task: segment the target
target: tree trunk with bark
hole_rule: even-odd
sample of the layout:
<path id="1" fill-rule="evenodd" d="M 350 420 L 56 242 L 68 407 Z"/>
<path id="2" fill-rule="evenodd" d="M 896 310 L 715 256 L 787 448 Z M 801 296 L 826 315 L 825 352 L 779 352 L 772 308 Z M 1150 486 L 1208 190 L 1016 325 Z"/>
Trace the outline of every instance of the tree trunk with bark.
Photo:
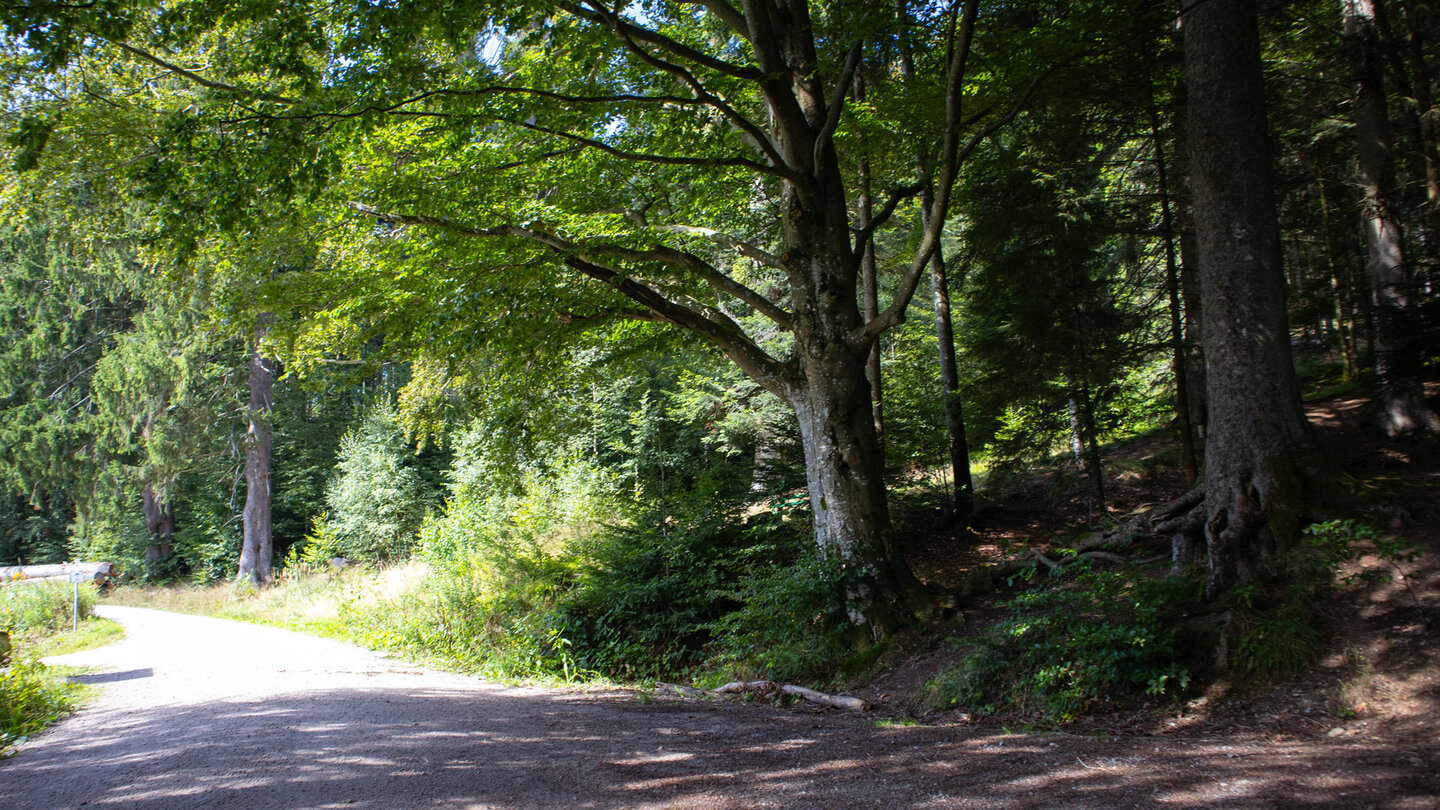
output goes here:
<path id="1" fill-rule="evenodd" d="M 270 475 L 272 440 L 270 417 L 273 404 L 273 388 L 276 376 L 276 362 L 262 356 L 259 346 L 264 334 L 264 327 L 257 327 L 255 335 L 256 347 L 249 364 L 248 390 L 249 429 L 245 441 L 245 475 L 247 494 L 243 514 L 243 542 L 237 580 L 259 586 L 270 582 L 273 557 Z"/>
<path id="2" fill-rule="evenodd" d="M 866 242 L 861 257 L 861 281 L 864 317 L 868 320 L 878 317 L 879 311 L 878 280 L 878 268 L 873 242 Z M 870 383 L 873 417 L 877 438 L 882 441 L 883 454 L 884 420 L 883 382 L 879 341 L 875 341 L 867 359 L 867 376 Z M 873 220 L 873 207 L 869 159 L 862 157 L 857 163 L 857 178 L 859 186 L 859 197 L 857 203 L 857 228 L 869 228 Z M 857 74 L 854 84 L 854 97 L 857 102 L 864 102 L 864 83 Z"/>
<path id="3" fill-rule="evenodd" d="M 159 497 L 153 485 L 147 482 L 142 489 L 142 511 L 149 540 L 145 551 L 146 567 L 153 573 L 159 563 L 173 552 L 173 539 L 175 524 L 173 506 Z"/>
<path id="4" fill-rule="evenodd" d="M 1205 593 L 1212 598 L 1231 583 L 1252 577 L 1258 557 L 1285 548 L 1298 536 L 1308 486 L 1323 487 L 1335 471 L 1308 428 L 1292 366 L 1283 269 L 1268 145 L 1255 0 L 1207 0 L 1188 5 L 1182 14 L 1189 113 L 1189 156 L 1204 317 L 1204 348 L 1207 372 L 1208 434 L 1203 494 L 1196 511 L 1166 528 L 1202 531 L 1210 563 Z"/>
<path id="5" fill-rule="evenodd" d="M 1440 418 L 1427 406 L 1422 380 L 1424 356 L 1411 339 L 1420 331 L 1416 323 L 1412 272 L 1406 262 L 1399 219 L 1395 211 L 1392 147 L 1373 0 L 1340 0 L 1352 72 L 1360 184 L 1364 193 L 1363 214 L 1368 252 L 1367 264 L 1377 309 L 1375 359 L 1379 388 L 1373 414 L 1379 429 L 1389 436 L 1440 432 Z"/>
<path id="6" fill-rule="evenodd" d="M 1183 308 L 1184 358 L 1188 388 L 1186 400 L 1190 428 L 1198 445 L 1197 451 L 1202 453 L 1207 430 L 1206 381 L 1203 347 L 1203 328 L 1202 295 L 1199 275 L 1190 172 L 1188 107 L 1183 86 L 1177 89 L 1174 114 L 1175 122 L 1175 186 L 1178 203 L 1175 213 L 1179 252 L 1179 277 Z"/>
<path id="7" fill-rule="evenodd" d="M 974 487 L 959 384 L 957 359 L 951 312 L 947 269 L 941 250 L 936 250 L 929 263 L 940 368 L 945 398 L 944 404 L 950 465 L 955 484 L 952 505 L 956 518 L 966 519 L 974 512 Z M 922 196 L 922 210 L 928 210 L 933 196 L 927 192 Z"/>

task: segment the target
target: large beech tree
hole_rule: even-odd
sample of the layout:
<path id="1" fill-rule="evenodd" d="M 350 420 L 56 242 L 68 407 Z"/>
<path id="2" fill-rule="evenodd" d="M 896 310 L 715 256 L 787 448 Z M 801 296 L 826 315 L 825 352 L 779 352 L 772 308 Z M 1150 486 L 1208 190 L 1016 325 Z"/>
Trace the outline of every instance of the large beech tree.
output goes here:
<path id="1" fill-rule="evenodd" d="M 646 19 L 615 12 L 600 3 L 557 4 L 527 33 L 508 27 L 509 34 L 581 37 L 589 58 L 573 53 L 564 71 L 531 69 L 532 48 L 496 59 L 500 75 L 473 91 L 518 105 L 508 123 L 548 150 L 575 150 L 625 193 L 577 196 L 574 184 L 595 181 L 570 168 L 555 179 L 565 187 L 536 195 L 554 200 L 540 217 L 417 213 L 421 199 L 358 201 L 352 207 L 387 222 L 544 250 L 550 263 L 601 284 L 640 307 L 628 316 L 671 324 L 702 334 L 763 387 L 794 409 L 802 439 L 816 542 L 848 569 L 845 597 L 852 620 L 859 624 L 890 621 L 899 606 L 920 607 L 925 597 L 892 540 L 866 361 L 881 333 L 900 322 L 938 241 L 967 134 L 962 125 L 963 81 L 979 6 L 971 0 L 956 12 L 922 82 L 944 111 L 931 146 L 933 175 L 892 177 L 883 201 L 856 223 L 853 199 L 869 190 L 845 173 L 863 162 L 847 155 L 842 128 L 859 61 L 897 21 L 860 3 L 813 8 L 805 2 L 746 2 L 739 8 L 715 0 L 699 15 L 685 5 L 647 7 Z M 867 316 L 862 307 L 862 265 L 876 233 L 905 201 L 932 184 L 935 190 L 925 228 L 888 307 Z M 793 339 L 765 348 L 741 325 L 742 314 L 766 320 Z M 722 199 L 677 201 L 688 183 Z M 721 245 L 722 251 L 698 249 L 702 238 Z M 548 110 L 543 102 L 557 100 L 566 108 Z"/>
<path id="2" fill-rule="evenodd" d="M 476 334 L 532 331 L 535 319 L 581 325 L 619 317 L 674 325 L 702 336 L 794 410 L 802 436 L 816 543 L 844 566 L 846 604 L 854 621 L 882 625 L 928 601 L 892 542 L 865 362 L 882 333 L 900 322 L 937 246 L 963 157 L 1016 114 L 1042 77 L 1092 46 L 1097 32 L 1118 27 L 1088 14 L 1089 33 L 1013 8 L 982 17 L 978 0 L 944 6 L 784 0 L 657 2 L 618 7 L 590 0 L 506 3 L 228 3 L 203 1 L 146 7 L 47 5 L 7 9 L 9 28 L 56 65 L 85 50 L 107 49 L 135 71 L 191 82 L 195 105 L 172 114 L 142 177 L 173 203 L 169 224 L 183 230 L 202 220 L 230 230 L 307 192 L 312 217 L 330 216 L 331 249 L 325 257 L 337 274 L 316 300 L 344 293 L 343 317 L 383 322 L 392 340 L 411 339 L 442 357 L 484 342 Z M 868 314 L 861 305 L 861 267 L 880 230 L 919 221 L 918 236 L 878 260 L 897 275 L 888 300 Z M 892 46 L 904 30 L 914 68 L 853 98 L 860 63 Z M 990 24 L 1044 33 L 988 52 L 985 82 L 966 82 L 972 42 Z M 874 203 L 860 219 L 857 167 L 864 165 Z"/>

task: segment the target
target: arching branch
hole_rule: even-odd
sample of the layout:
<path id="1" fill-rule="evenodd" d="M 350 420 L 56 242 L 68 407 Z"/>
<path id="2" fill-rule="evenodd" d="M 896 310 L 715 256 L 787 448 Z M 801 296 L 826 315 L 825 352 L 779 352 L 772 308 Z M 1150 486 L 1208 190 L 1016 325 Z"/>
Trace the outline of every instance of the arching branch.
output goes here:
<path id="1" fill-rule="evenodd" d="M 547 232 L 510 225 L 479 228 L 464 225 L 443 217 L 385 212 L 354 200 L 348 207 L 358 212 L 390 223 L 435 228 L 468 237 L 510 237 L 523 239 L 546 247 L 562 257 L 565 264 L 597 280 L 603 281 L 663 319 L 701 334 L 715 344 L 745 370 L 756 382 L 779 395 L 783 386 L 783 365 L 767 354 L 729 317 L 715 310 L 707 316 L 698 306 L 688 306 L 673 300 L 658 290 L 596 260 L 597 255 L 630 261 L 657 262 L 693 271 L 710 286 L 729 292 L 752 306 L 759 304 L 765 308 L 764 313 L 785 328 L 789 328 L 790 316 L 761 296 L 730 278 L 697 256 L 662 245 L 647 251 L 608 244 L 582 245 Z"/>
<path id="2" fill-rule="evenodd" d="M 722 74 L 753 81 L 765 79 L 763 72 L 753 67 L 738 65 L 696 50 L 658 32 L 644 27 L 616 15 L 620 27 L 626 35 L 638 41 L 652 45 L 686 61 Z M 601 24 L 611 24 L 607 18 L 612 12 L 597 3 L 590 3 L 591 9 L 574 3 L 562 3 L 561 7 L 575 16 Z"/>

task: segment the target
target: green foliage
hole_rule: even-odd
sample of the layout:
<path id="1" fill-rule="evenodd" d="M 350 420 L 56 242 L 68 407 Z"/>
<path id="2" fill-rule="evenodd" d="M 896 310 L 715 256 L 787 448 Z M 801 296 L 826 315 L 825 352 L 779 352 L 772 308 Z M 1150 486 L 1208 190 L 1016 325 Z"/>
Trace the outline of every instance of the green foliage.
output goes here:
<path id="1" fill-rule="evenodd" d="M 1006 616 L 975 640 L 976 648 L 959 664 L 940 675 L 929 687 L 932 707 L 960 707 L 978 713 L 1013 712 L 1066 723 L 1115 693 L 1141 693 L 1152 696 L 1178 695 L 1190 684 L 1190 671 L 1182 664 L 1177 632 L 1180 611 L 1193 589 L 1185 580 L 1134 580 L 1119 573 L 1092 570 L 1083 562 L 1068 568 L 1064 582 L 1042 582 L 1008 602 Z"/>
<path id="2" fill-rule="evenodd" d="M 1405 538 L 1386 535 L 1359 519 L 1347 518 L 1314 523 L 1305 529 L 1298 547 L 1267 561 L 1253 582 L 1234 587 L 1223 598 L 1241 615 L 1245 631 L 1238 643 L 1236 661 L 1241 670 L 1256 675 L 1279 675 L 1298 671 L 1311 664 L 1323 641 L 1319 625 L 1322 600 L 1343 566 L 1374 554 L 1388 569 L 1374 574 L 1387 579 L 1395 574 L 1394 564 L 1414 559 L 1419 547 Z M 1355 575 L 1340 584 L 1353 583 Z"/>
<path id="3" fill-rule="evenodd" d="M 6 668 L 0 669 L 0 754 L 4 754 L 13 746 L 23 741 L 29 735 L 60 719 L 74 710 L 76 698 L 82 687 L 69 683 L 39 662 L 28 658 L 21 658 Z"/>
<path id="4" fill-rule="evenodd" d="M 0 628 L 17 636 L 68 630 L 74 622 L 75 611 L 74 586 L 66 583 L 43 582 L 0 586 Z M 82 584 L 79 589 L 79 617 L 82 621 L 93 613 L 97 592 L 94 584 Z"/>
<path id="5" fill-rule="evenodd" d="M 404 440 L 393 408 L 385 406 L 375 409 L 341 441 L 336 471 L 326 492 L 326 501 L 330 511 L 329 531 L 333 532 L 336 551 L 346 558 L 374 563 L 398 559 L 415 544 L 425 514 L 422 481 L 413 461 L 414 453 Z"/>
<path id="6" fill-rule="evenodd" d="M 69 556 L 69 536 L 68 527 L 73 518 L 73 507 L 63 490 L 41 498 L 40 505 L 32 505 L 26 497 L 13 496 L 0 505 L 0 564 L 11 565 L 26 563 L 39 564 L 62 562 Z"/>
<path id="7" fill-rule="evenodd" d="M 182 565 L 192 581 L 207 584 L 226 580 L 234 576 L 238 566 L 243 528 L 238 511 L 230 497 L 231 493 L 212 478 L 198 476 L 185 481 L 176 503 L 176 530 L 174 538 L 176 564 Z"/>
<path id="8" fill-rule="evenodd" d="M 747 522 L 734 509 L 692 494 L 693 499 L 670 514 L 640 514 L 632 526 L 610 530 L 596 545 L 558 609 L 582 666 L 626 678 L 654 678 L 694 671 L 716 655 L 738 661 L 744 652 L 762 656 L 775 654 L 774 645 L 801 640 L 810 627 L 802 616 L 798 623 L 803 630 L 787 634 L 774 629 L 797 622 L 791 611 L 770 615 L 788 595 L 775 593 L 785 583 L 776 583 L 775 570 L 794 559 L 796 549 L 807 545 L 790 527 L 768 516 Z M 827 607 L 836 605 L 836 591 L 829 592 Z M 758 604 L 768 597 L 772 604 Z"/>
<path id="9" fill-rule="evenodd" d="M 730 594 L 737 606 L 714 623 L 716 657 L 709 663 L 712 669 L 723 675 L 727 673 L 795 681 L 828 679 L 853 650 L 848 633 L 850 626 L 840 609 L 841 572 L 836 561 L 821 557 L 794 527 L 771 526 L 768 530 L 777 532 L 780 543 L 771 546 L 759 545 L 746 556 L 755 562 L 752 575 L 741 578 Z"/>

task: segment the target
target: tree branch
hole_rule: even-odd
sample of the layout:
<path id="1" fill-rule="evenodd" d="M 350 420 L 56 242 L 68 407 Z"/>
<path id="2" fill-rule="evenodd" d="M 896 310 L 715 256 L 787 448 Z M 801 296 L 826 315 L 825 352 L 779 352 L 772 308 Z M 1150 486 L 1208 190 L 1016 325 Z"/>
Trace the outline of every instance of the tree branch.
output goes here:
<path id="1" fill-rule="evenodd" d="M 857 41 L 852 45 L 841 73 L 830 97 L 825 121 L 814 140 L 812 160 L 816 166 L 821 165 L 824 153 L 831 144 L 830 140 L 838 126 L 846 95 L 848 94 L 854 74 L 858 67 L 861 55 L 861 42 Z"/>
<path id="2" fill-rule="evenodd" d="M 725 25 L 738 34 L 745 36 L 748 32 L 748 25 L 745 17 L 725 0 L 680 0 L 681 2 L 702 5 L 709 11 L 717 16 Z"/>
<path id="3" fill-rule="evenodd" d="M 773 267 L 783 269 L 783 264 L 779 258 L 757 246 L 733 236 L 709 228 L 681 225 L 667 225 L 656 228 L 660 230 L 686 235 L 703 237 L 723 246 L 728 247 L 757 262 Z"/>
<path id="4" fill-rule="evenodd" d="M 884 331 L 901 322 L 922 274 L 934 251 L 938 249 L 951 195 L 959 171 L 964 79 L 978 12 L 978 0 L 965 0 L 947 72 L 945 130 L 933 203 L 921 243 L 889 307 L 881 314 L 863 326 L 853 338 L 860 346 L 868 346 Z"/>
<path id="5" fill-rule="evenodd" d="M 586 260 L 577 256 L 570 256 L 563 259 L 566 265 L 591 278 L 606 284 L 645 307 L 665 321 L 701 334 L 718 347 L 760 385 L 778 396 L 785 396 L 783 366 L 768 355 L 732 324 L 719 323 L 687 307 L 674 303 L 655 290 L 621 274 L 613 269 Z"/>
<path id="6" fill-rule="evenodd" d="M 862 247 L 865 241 L 892 216 L 899 203 L 920 193 L 928 182 L 928 178 L 924 177 L 913 184 L 888 190 L 887 198 L 879 210 L 872 215 L 870 223 L 866 226 L 855 230 L 857 238 L 857 250 Z"/>
<path id="7" fill-rule="evenodd" d="M 736 127 L 748 135 L 754 141 L 756 149 L 766 156 L 774 167 L 786 169 L 792 177 L 796 176 L 792 167 L 787 166 L 772 142 L 764 131 L 722 99 L 709 91 L 693 73 L 682 66 L 655 56 L 643 48 L 626 31 L 623 20 L 618 14 L 597 7 L 597 13 L 607 20 L 612 28 L 620 37 L 628 49 L 649 65 L 678 78 L 692 89 L 696 102 L 708 105 L 719 111 Z"/>
<path id="8" fill-rule="evenodd" d="M 277 115 L 259 114 L 232 119 L 227 119 L 227 123 L 264 119 L 287 120 L 348 119 L 374 113 L 445 118 L 451 114 L 432 110 L 408 111 L 402 108 L 436 97 L 472 97 L 509 94 L 533 96 L 559 101 L 569 104 L 595 104 L 640 103 L 690 105 L 705 105 L 704 101 L 689 97 L 661 95 L 620 94 L 589 96 L 575 96 L 536 88 L 492 85 L 486 87 L 463 90 L 445 88 L 429 91 L 386 105 L 372 104 L 346 111 L 318 111 Z"/>
<path id="9" fill-rule="evenodd" d="M 391 223 L 438 228 L 461 235 L 476 237 L 516 237 L 540 244 L 566 256 L 575 256 L 589 261 L 598 255 L 638 262 L 656 262 L 693 272 L 710 287 L 734 296 L 787 330 L 794 328 L 789 314 L 757 292 L 736 281 L 696 255 L 664 246 L 658 246 L 650 250 L 639 250 L 611 244 L 583 245 L 546 232 L 509 225 L 501 225 L 490 228 L 474 228 L 440 217 L 383 212 L 368 204 L 353 201 L 348 204 L 353 210 Z M 738 325 L 729 324 L 743 335 Z"/>
<path id="10" fill-rule="evenodd" d="M 113 41 L 112 44 L 121 50 L 209 89 L 271 101 L 289 104 L 299 104 L 300 100 L 237 86 L 206 78 L 198 73 L 175 64 L 147 51 L 123 42 Z"/>
<path id="11" fill-rule="evenodd" d="M 666 165 L 725 166 L 746 168 L 760 173 L 786 177 L 790 174 L 784 167 L 772 167 L 744 158 L 733 157 L 729 158 L 708 158 L 658 155 L 625 151 L 599 140 L 542 126 L 527 121 L 520 124 L 524 128 L 561 138 L 593 148 L 622 159 Z"/>
<path id="12" fill-rule="evenodd" d="M 734 64 L 693 49 L 658 32 L 638 25 L 615 15 L 621 29 L 630 37 L 657 47 L 685 60 L 722 74 L 752 81 L 764 80 L 764 73 L 754 68 Z M 602 24 L 608 24 L 606 17 L 612 13 L 602 7 L 597 10 L 587 9 L 575 3 L 563 3 L 559 6 L 578 17 Z"/>
<path id="13" fill-rule="evenodd" d="M 1026 106 L 1044 80 L 1071 63 L 1094 52 L 1087 50 L 1075 53 L 1050 65 L 1033 79 L 1008 110 L 970 137 L 962 147 L 957 144 L 961 120 L 960 92 L 957 76 L 952 73 L 950 80 L 951 98 L 947 99 L 947 133 L 942 153 L 946 158 L 941 169 L 928 227 L 915 257 L 905 274 L 890 307 L 862 329 L 857 337 L 858 341 L 867 345 L 885 331 L 903 321 L 905 311 L 931 254 L 938 249 L 950 198 L 959 168 L 983 141 L 1014 120 Z M 964 71 L 965 60 L 961 49 L 967 50 L 973 34 L 975 0 L 967 0 L 959 34 L 960 41 L 952 60 L 952 70 Z"/>

